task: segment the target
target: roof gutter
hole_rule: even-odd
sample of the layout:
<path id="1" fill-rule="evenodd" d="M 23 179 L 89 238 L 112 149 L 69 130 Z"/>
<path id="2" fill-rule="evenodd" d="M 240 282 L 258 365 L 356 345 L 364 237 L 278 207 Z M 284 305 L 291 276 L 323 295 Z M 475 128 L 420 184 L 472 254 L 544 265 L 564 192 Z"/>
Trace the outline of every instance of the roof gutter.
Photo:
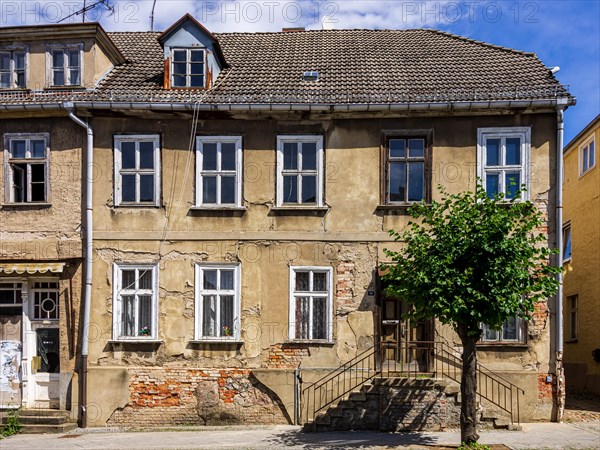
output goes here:
<path id="1" fill-rule="evenodd" d="M 280 112 L 291 111 L 340 112 L 379 112 L 388 111 L 392 112 L 413 111 L 446 111 L 501 110 L 505 109 L 544 108 L 556 109 L 560 105 L 570 106 L 576 104 L 576 98 L 570 98 L 562 97 L 554 99 L 520 100 L 442 102 L 417 102 L 372 104 L 364 103 L 345 104 L 321 103 L 222 103 L 218 104 L 198 103 L 192 101 L 184 102 L 138 102 L 94 101 L 76 101 L 71 103 L 79 108 L 92 109 L 146 110 L 169 111 L 276 111 Z M 64 108 L 62 103 L 40 103 L 0 104 L 0 111 L 41 111 L 60 110 Z"/>
<path id="2" fill-rule="evenodd" d="M 80 126 L 86 129 L 87 139 L 85 155 L 86 173 L 86 186 L 83 194 L 85 206 L 84 233 L 85 250 L 84 255 L 85 278 L 83 312 L 81 363 L 80 395 L 81 419 L 81 425 L 84 429 L 87 425 L 87 382 L 89 343 L 89 335 L 92 279 L 92 275 L 93 209 L 92 199 L 93 187 L 93 155 L 94 137 L 93 130 L 89 124 L 85 122 L 74 114 L 74 103 L 62 103 L 61 107 L 66 110 L 70 119 Z"/>

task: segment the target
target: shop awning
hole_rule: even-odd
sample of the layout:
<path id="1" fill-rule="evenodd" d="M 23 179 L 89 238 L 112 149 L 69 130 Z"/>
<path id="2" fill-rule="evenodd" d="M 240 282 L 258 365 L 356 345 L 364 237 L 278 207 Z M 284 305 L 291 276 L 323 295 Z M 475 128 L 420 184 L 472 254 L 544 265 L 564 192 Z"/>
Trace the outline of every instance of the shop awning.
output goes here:
<path id="1" fill-rule="evenodd" d="M 66 263 L 58 262 L 49 262 L 27 263 L 0 263 L 0 273 L 9 274 L 44 274 L 49 272 L 52 273 L 62 273 Z"/>

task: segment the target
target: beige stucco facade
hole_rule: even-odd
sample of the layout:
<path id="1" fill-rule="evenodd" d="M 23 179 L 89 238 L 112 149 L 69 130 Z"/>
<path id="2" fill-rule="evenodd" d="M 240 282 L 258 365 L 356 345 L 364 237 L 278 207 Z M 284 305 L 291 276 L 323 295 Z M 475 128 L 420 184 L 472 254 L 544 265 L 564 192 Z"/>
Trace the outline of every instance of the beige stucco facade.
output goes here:
<path id="1" fill-rule="evenodd" d="M 243 212 L 198 211 L 194 206 L 195 154 L 189 151 L 191 120 L 154 116 L 152 120 L 131 116 L 124 119 L 92 118 L 95 133 L 94 234 L 94 279 L 89 358 L 91 387 L 88 400 L 101 412 L 89 425 L 126 423 L 139 376 L 136 371 L 155 370 L 167 379 L 160 382 L 178 384 L 165 373 L 178 370 L 249 369 L 281 402 L 289 420 L 294 416 L 294 368 L 305 372 L 304 380 L 315 379 L 373 345 L 378 325 L 375 313 L 378 304 L 377 267 L 385 260 L 383 249 L 398 246 L 389 238 L 388 229 L 403 230 L 409 218 L 403 210 L 380 208 L 381 131 L 386 130 L 433 130 L 432 185 L 442 184 L 450 193 L 474 188 L 477 171 L 477 129 L 487 127 L 531 127 L 531 196 L 543 210 L 552 208 L 553 150 L 555 143 L 555 114 L 541 115 L 404 117 L 363 118 L 289 115 L 262 117 L 200 118 L 197 135 L 237 135 L 243 137 Z M 526 343 L 519 345 L 488 345 L 481 347 L 481 361 L 526 390 L 521 417 L 526 420 L 551 420 L 553 412 L 551 380 L 546 386 L 546 377 L 553 372 L 552 318 L 545 304 L 530 324 Z M 301 211 L 286 213 L 275 210 L 276 137 L 283 134 L 318 134 L 325 137 L 325 212 Z M 241 335 L 238 343 L 195 342 L 195 264 L 237 262 L 241 267 Z M 114 263 L 157 264 L 159 290 L 157 343 L 113 342 Z M 161 135 L 161 207 L 114 207 L 113 136 L 123 133 Z M 290 266 L 332 267 L 333 273 L 333 340 L 329 343 L 292 342 L 288 335 L 290 312 Z M 152 421 L 152 408 L 137 408 L 138 419 Z M 93 377 L 109 377 L 115 382 L 105 387 Z M 550 245 L 555 231 L 549 223 Z M 153 406 L 164 413 L 167 404 Z M 443 332 L 451 341 L 455 337 L 449 332 Z"/>
<path id="2" fill-rule="evenodd" d="M 600 395 L 600 363 L 594 359 L 592 352 L 600 347 L 600 257 L 600 173 L 597 167 L 597 162 L 583 174 L 583 149 L 594 143 L 596 161 L 598 157 L 597 145 L 600 140 L 600 118 L 596 117 L 565 149 L 564 160 L 564 226 L 570 226 L 572 241 L 572 256 L 564 263 L 564 314 L 565 334 L 564 355 L 567 386 L 580 389 L 586 388 Z M 573 296 L 577 296 L 575 333 L 571 333 L 572 303 Z"/>

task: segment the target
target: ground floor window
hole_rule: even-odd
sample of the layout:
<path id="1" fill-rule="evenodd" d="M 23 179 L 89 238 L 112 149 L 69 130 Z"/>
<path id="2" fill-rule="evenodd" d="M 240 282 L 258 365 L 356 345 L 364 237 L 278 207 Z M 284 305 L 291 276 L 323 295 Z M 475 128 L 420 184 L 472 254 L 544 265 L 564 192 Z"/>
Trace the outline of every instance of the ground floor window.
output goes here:
<path id="1" fill-rule="evenodd" d="M 331 340 L 332 336 L 331 321 L 332 303 L 332 269 L 328 267 L 290 267 L 290 340 Z"/>
<path id="2" fill-rule="evenodd" d="M 114 268 L 114 276 L 113 339 L 157 339 L 157 318 L 158 298 L 157 267 L 153 265 L 122 265 L 116 264 Z"/>
<path id="3" fill-rule="evenodd" d="M 482 325 L 483 332 L 482 337 L 482 341 L 487 342 L 500 342 L 525 343 L 525 323 L 523 319 L 515 315 L 515 316 L 503 323 L 501 330 L 496 330 L 491 328 L 486 324 Z"/>
<path id="4" fill-rule="evenodd" d="M 221 265 L 209 264 L 197 264 L 196 269 L 196 340 L 225 339 L 239 339 L 240 331 L 240 264 L 225 264 Z"/>

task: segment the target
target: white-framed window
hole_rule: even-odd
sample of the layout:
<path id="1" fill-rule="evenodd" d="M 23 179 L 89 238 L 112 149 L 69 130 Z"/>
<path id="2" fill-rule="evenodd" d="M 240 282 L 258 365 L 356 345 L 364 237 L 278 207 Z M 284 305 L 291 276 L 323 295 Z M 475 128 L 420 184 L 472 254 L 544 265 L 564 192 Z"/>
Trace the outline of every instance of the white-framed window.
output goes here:
<path id="1" fill-rule="evenodd" d="M 523 183 L 528 191 L 523 194 L 524 199 L 528 199 L 529 181 L 529 164 L 531 144 L 531 129 L 527 127 L 514 127 L 510 128 L 478 128 L 478 159 L 477 163 L 478 173 L 489 196 L 493 197 L 496 193 L 503 193 L 505 199 L 509 200 L 515 197 Z"/>
<path id="2" fill-rule="evenodd" d="M 69 46 L 59 45 L 50 45 L 47 50 L 48 66 L 48 79 L 50 87 L 73 86 L 82 86 L 83 58 L 83 44 L 74 44 Z"/>
<path id="3" fill-rule="evenodd" d="M 218 207 L 223 206 L 234 206 L 241 207 L 242 199 L 242 138 L 238 136 L 198 136 L 196 142 L 196 206 Z"/>
<path id="4" fill-rule="evenodd" d="M 158 269 L 156 265 L 139 265 L 119 264 L 115 263 L 113 275 L 113 340 L 128 339 L 157 339 L 158 302 Z"/>
<path id="5" fill-rule="evenodd" d="M 115 205 L 148 205 L 159 206 L 160 198 L 160 139 L 158 135 L 119 135 L 114 137 L 115 145 L 114 153 L 115 167 Z"/>
<path id="6" fill-rule="evenodd" d="M 290 293 L 289 336 L 290 340 L 332 340 L 332 320 L 333 300 L 332 296 L 333 282 L 333 273 L 331 267 L 307 267 L 291 266 L 290 271 Z"/>
<path id="7" fill-rule="evenodd" d="M 49 198 L 49 165 L 50 153 L 48 132 L 38 134 L 5 134 L 4 139 L 5 183 L 5 196 L 7 203 L 47 203 Z"/>
<path id="8" fill-rule="evenodd" d="M 427 182 L 427 163 L 429 159 L 429 148 L 426 137 L 406 136 L 391 137 L 386 138 L 385 155 L 386 187 L 385 185 L 386 203 L 401 203 L 420 202 L 426 200 L 428 187 Z"/>
<path id="9" fill-rule="evenodd" d="M 23 49 L 0 49 L 0 89 L 5 89 L 26 88 L 26 82 L 27 52 Z"/>
<path id="10" fill-rule="evenodd" d="M 196 340 L 238 340 L 240 336 L 241 269 L 240 264 L 196 264 L 196 290 L 196 302 L 195 313 L 196 321 L 195 328 Z"/>
<path id="11" fill-rule="evenodd" d="M 22 283 L 8 280 L 0 280 L 0 314 L 11 315 L 16 312 L 21 315 L 20 309 L 22 305 Z"/>
<path id="12" fill-rule="evenodd" d="M 33 295 L 33 302 L 32 306 L 33 310 L 32 318 L 35 320 L 59 320 L 59 285 L 58 281 L 34 281 L 32 285 L 31 292 Z"/>
<path id="13" fill-rule="evenodd" d="M 567 297 L 567 312 L 569 321 L 566 328 L 566 336 L 567 340 L 578 340 L 578 295 L 572 295 Z"/>
<path id="14" fill-rule="evenodd" d="M 570 261 L 572 257 L 572 230 L 571 225 L 572 224 L 568 223 L 563 226 L 563 263 Z"/>
<path id="15" fill-rule="evenodd" d="M 205 54 L 204 49 L 194 48 L 173 48 L 171 51 L 171 87 L 180 88 L 205 88 Z"/>
<path id="16" fill-rule="evenodd" d="M 482 342 L 493 342 L 524 343 L 526 338 L 525 325 L 525 321 L 521 318 L 515 315 L 515 316 L 503 323 L 501 330 L 495 330 L 491 328 L 486 324 L 482 324 L 483 333 L 482 338 Z"/>
<path id="17" fill-rule="evenodd" d="M 593 168 L 595 165 L 595 142 L 594 137 L 579 148 L 580 160 L 580 175 L 583 175 Z"/>
<path id="18" fill-rule="evenodd" d="M 277 206 L 292 205 L 323 206 L 324 178 L 324 159 L 323 136 L 307 136 L 277 136 Z"/>

